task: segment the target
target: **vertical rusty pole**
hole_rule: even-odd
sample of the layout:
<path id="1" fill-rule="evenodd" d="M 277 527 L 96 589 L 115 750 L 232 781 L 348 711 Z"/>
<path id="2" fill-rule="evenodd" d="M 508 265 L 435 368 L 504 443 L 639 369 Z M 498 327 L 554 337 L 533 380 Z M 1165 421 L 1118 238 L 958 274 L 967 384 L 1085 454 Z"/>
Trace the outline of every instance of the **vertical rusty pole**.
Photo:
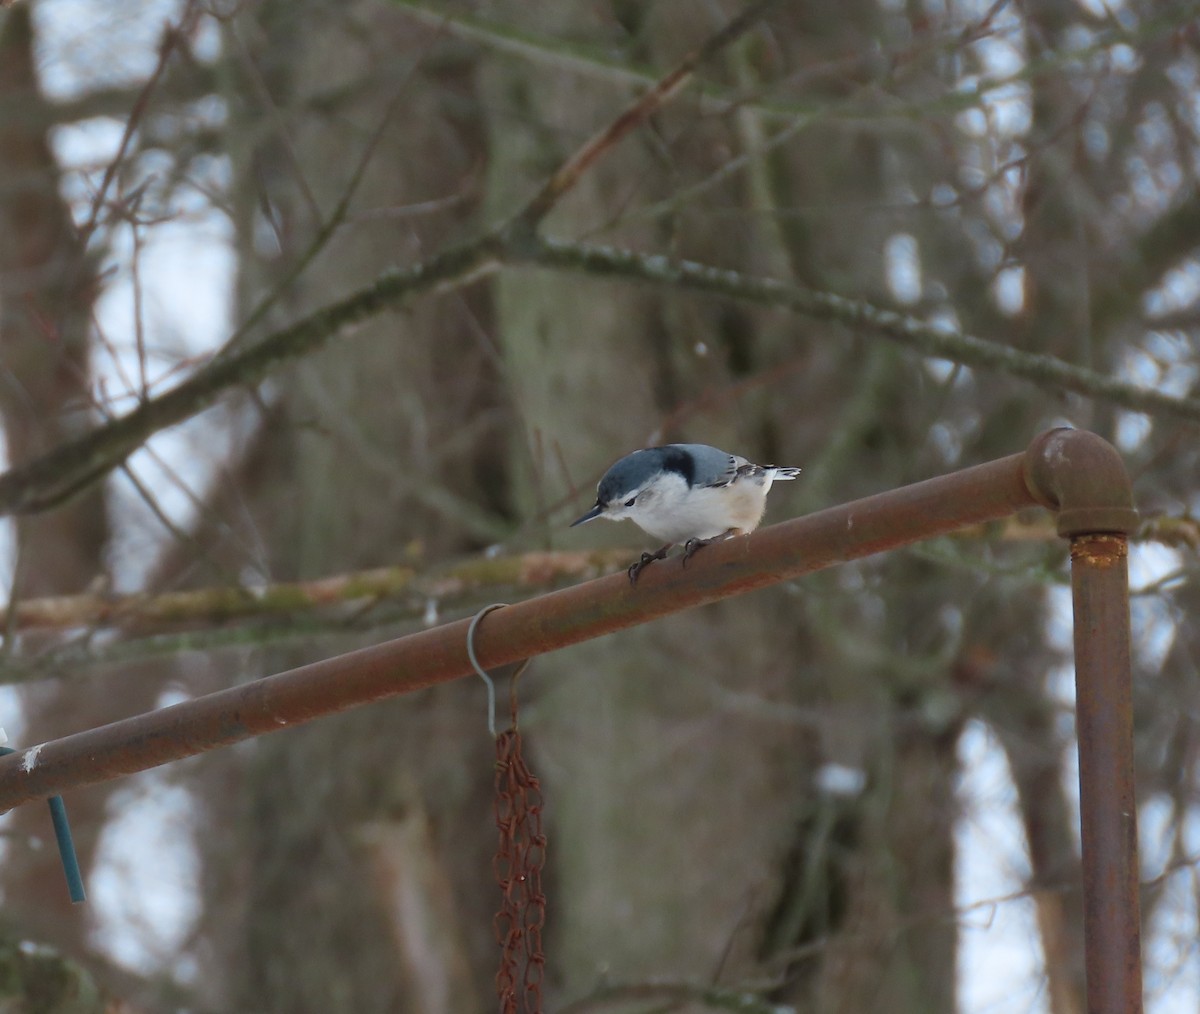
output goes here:
<path id="1" fill-rule="evenodd" d="M 1142 1011 L 1138 846 L 1132 734 L 1131 647 L 1127 561 L 1128 537 L 1136 526 L 1128 478 L 1117 452 L 1099 437 L 1080 431 L 1051 431 L 1030 446 L 1026 475 L 1031 490 L 1058 511 L 1058 532 L 1071 540 L 1076 680 L 1076 719 L 1079 759 L 1087 1001 L 1089 1014 L 1137 1014 Z"/>
<path id="2" fill-rule="evenodd" d="M 1079 755 L 1088 1006 L 1090 1014 L 1128 1014 L 1142 1010 L 1136 807 L 1133 768 L 1129 603 L 1127 569 L 1127 539 L 1124 534 L 1098 533 L 1072 536 L 1071 550 L 1076 678 L 1076 719 Z"/>

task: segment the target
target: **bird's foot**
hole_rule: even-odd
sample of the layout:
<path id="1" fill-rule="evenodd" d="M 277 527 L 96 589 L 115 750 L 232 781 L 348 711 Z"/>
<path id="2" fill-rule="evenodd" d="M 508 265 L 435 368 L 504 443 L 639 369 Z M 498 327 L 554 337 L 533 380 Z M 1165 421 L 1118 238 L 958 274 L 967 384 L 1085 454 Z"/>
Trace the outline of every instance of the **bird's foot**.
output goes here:
<path id="1" fill-rule="evenodd" d="M 651 562 L 665 558 L 670 547 L 670 543 L 661 547 L 654 553 L 643 552 L 640 560 L 629 567 L 627 572 L 631 586 L 636 586 L 639 577 L 643 569 Z"/>
<path id="2" fill-rule="evenodd" d="M 716 536 L 705 539 L 693 538 L 688 540 L 684 545 L 684 550 L 682 558 L 682 566 L 686 568 L 688 560 L 701 548 L 715 542 L 723 541 L 736 533 L 734 529 L 729 529 L 724 532 Z"/>

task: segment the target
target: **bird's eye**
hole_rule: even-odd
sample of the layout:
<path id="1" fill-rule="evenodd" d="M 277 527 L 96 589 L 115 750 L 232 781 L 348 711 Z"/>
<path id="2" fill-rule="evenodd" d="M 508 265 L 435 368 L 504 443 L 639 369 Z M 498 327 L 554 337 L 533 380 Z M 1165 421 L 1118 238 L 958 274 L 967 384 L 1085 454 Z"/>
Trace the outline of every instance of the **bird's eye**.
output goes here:
<path id="1" fill-rule="evenodd" d="M 625 507 L 633 507 L 636 501 L 636 497 L 632 497 L 625 502 Z"/>

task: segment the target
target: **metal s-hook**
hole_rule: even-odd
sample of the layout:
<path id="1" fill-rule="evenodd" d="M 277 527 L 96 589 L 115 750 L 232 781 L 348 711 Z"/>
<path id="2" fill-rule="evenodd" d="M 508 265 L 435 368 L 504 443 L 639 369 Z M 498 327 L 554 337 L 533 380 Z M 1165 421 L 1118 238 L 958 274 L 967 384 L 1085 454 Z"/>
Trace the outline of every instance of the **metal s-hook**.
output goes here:
<path id="1" fill-rule="evenodd" d="M 479 610 L 472 619 L 468 628 L 466 641 L 468 657 L 477 674 L 482 678 L 487 687 L 488 705 L 488 730 L 493 739 L 497 737 L 495 715 L 495 684 L 490 675 L 480 666 L 475 652 L 474 639 L 476 629 L 481 620 L 490 612 L 508 605 L 507 603 L 493 603 Z"/>
<path id="2" fill-rule="evenodd" d="M 486 684 L 488 696 L 488 730 L 493 739 L 497 738 L 495 713 L 496 705 L 496 694 L 493 678 L 480 666 L 475 652 L 474 637 L 478 625 L 487 613 L 507 605 L 506 603 L 495 603 L 485 607 L 475 614 L 470 623 L 467 634 L 467 651 L 469 659 L 476 672 Z M 529 666 L 531 659 L 527 658 L 518 664 L 512 675 L 510 690 L 510 706 L 512 729 L 517 727 L 517 700 L 516 696 L 517 682 L 520 676 Z"/>

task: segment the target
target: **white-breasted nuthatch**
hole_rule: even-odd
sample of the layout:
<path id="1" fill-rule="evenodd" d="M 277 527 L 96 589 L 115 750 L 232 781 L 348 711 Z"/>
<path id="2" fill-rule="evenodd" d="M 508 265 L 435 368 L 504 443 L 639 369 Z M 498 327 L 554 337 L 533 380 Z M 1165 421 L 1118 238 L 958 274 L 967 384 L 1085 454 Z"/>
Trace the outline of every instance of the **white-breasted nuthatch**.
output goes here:
<path id="1" fill-rule="evenodd" d="M 745 458 L 702 444 L 672 444 L 635 451 L 615 462 L 598 482 L 596 505 L 572 523 L 571 528 L 601 516 L 613 520 L 631 519 L 649 534 L 666 543 L 654 553 L 643 553 L 641 559 L 628 569 L 630 581 L 635 585 L 640 573 L 651 561 L 663 559 L 672 545 L 684 545 L 683 564 L 705 544 L 754 531 L 764 514 L 767 495 L 774 480 L 796 478 L 800 468 L 753 464 Z"/>

